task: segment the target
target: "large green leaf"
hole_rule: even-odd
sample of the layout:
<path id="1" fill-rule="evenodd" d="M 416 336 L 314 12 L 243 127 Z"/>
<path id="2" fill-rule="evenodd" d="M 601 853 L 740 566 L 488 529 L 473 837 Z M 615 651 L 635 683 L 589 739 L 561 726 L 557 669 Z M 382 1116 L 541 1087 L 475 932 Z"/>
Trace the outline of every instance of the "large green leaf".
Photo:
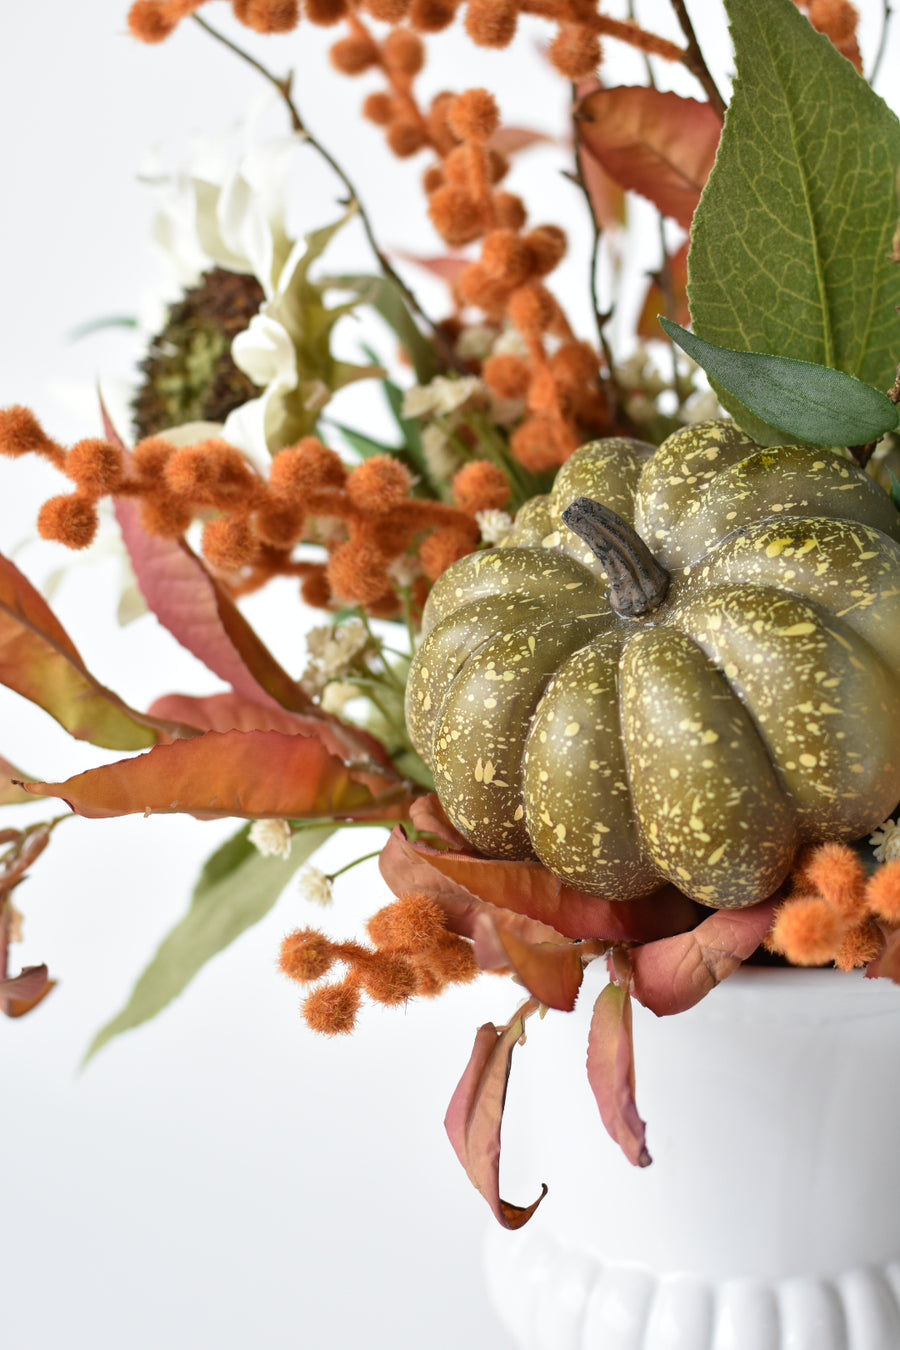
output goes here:
<path id="1" fill-rule="evenodd" d="M 290 857 L 263 856 L 249 840 L 249 824 L 232 836 L 208 859 L 195 886 L 190 909 L 160 945 L 151 962 L 139 978 L 125 1007 L 95 1035 L 85 1057 L 85 1063 L 114 1037 L 151 1019 L 180 994 L 205 964 L 269 912 L 293 874 L 334 833 L 335 825 L 306 829 L 294 835 Z"/>
<path id="2" fill-rule="evenodd" d="M 812 445 L 832 446 L 859 445 L 874 441 L 898 426 L 898 410 L 885 394 L 842 372 L 808 362 L 756 353 L 739 352 L 704 341 L 675 323 L 659 315 L 659 321 L 667 335 L 701 366 L 720 389 L 740 399 L 743 405 L 768 426 Z"/>
<path id="3" fill-rule="evenodd" d="M 895 178 L 900 159 L 900 122 L 826 38 L 818 34 L 790 0 L 725 0 L 735 47 L 736 79 L 716 162 L 694 217 L 688 290 L 694 329 L 705 340 L 733 349 L 781 355 L 839 369 L 876 388 L 889 388 L 895 376 L 900 328 L 895 310 L 900 301 L 900 269 L 888 259 L 897 217 Z M 725 391 L 722 400 L 744 426 L 748 422 L 739 403 Z"/>

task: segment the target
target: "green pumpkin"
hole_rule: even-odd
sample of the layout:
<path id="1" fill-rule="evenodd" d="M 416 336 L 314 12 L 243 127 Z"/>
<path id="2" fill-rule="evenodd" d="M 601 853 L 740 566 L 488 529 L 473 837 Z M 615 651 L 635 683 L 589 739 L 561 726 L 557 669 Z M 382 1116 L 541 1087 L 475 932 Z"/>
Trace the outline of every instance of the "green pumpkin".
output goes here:
<path id="1" fill-rule="evenodd" d="M 658 449 L 618 437 L 585 445 L 561 469 L 551 494 L 527 503 L 501 547 L 468 556 L 446 571 L 431 591 L 423 622 L 425 636 L 409 674 L 406 711 L 412 742 L 432 769 L 442 806 L 462 834 L 489 857 L 538 858 L 563 881 L 585 892 L 621 900 L 647 894 L 668 881 L 709 907 L 742 907 L 773 893 L 805 842 L 856 839 L 880 824 L 900 800 L 900 519 L 887 494 L 849 460 L 834 452 L 793 447 L 763 449 L 727 422 L 708 422 L 677 432 Z"/>

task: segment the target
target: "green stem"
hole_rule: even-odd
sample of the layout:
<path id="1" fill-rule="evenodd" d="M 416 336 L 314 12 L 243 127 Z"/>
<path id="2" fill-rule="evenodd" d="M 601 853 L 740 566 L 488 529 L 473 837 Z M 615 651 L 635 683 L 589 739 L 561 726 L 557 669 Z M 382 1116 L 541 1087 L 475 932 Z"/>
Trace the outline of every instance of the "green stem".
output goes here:
<path id="1" fill-rule="evenodd" d="M 346 864 L 329 875 L 327 879 L 332 883 L 341 875 L 364 862 L 381 855 L 382 850 L 378 849 L 364 855 Z"/>

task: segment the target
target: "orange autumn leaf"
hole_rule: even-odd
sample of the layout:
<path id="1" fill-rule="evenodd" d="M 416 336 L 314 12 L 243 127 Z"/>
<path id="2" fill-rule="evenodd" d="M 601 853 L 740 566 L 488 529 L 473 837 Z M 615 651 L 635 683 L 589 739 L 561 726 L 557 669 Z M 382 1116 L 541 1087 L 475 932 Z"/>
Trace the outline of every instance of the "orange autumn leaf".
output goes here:
<path id="1" fill-rule="evenodd" d="M 578 944 L 556 941 L 534 942 L 517 935 L 503 920 L 505 916 L 483 913 L 477 916 L 474 932 L 475 957 L 481 969 L 510 970 L 529 993 L 547 1007 L 569 1012 L 574 1008 L 583 977 L 583 965 Z"/>
<path id="2" fill-rule="evenodd" d="M 597 89 L 579 103 L 577 111 L 579 141 L 600 165 L 624 189 L 634 191 L 650 200 L 663 213 L 687 229 L 715 159 L 722 125 L 709 104 L 643 86 Z"/>
<path id="3" fill-rule="evenodd" d="M 25 967 L 17 976 L 0 979 L 0 1012 L 12 1019 L 23 1016 L 37 1006 L 55 987 L 57 981 L 49 980 L 47 964 L 42 964 L 37 966 Z"/>
<path id="4" fill-rule="evenodd" d="M 684 327 L 689 327 L 691 322 L 687 294 L 687 265 L 689 241 L 685 240 L 681 247 L 667 258 L 668 284 L 669 294 L 664 293 L 663 284 L 666 269 L 662 268 L 650 277 L 636 330 L 637 336 L 647 340 L 659 340 L 664 337 L 657 317 L 662 314 Z"/>
<path id="5" fill-rule="evenodd" d="M 288 735 L 276 731 L 212 732 L 151 750 L 145 754 L 87 771 L 60 783 L 25 783 L 25 788 L 36 796 L 62 797 L 76 814 L 95 819 L 140 813 L 185 813 L 204 819 L 231 817 L 256 818 L 297 818 L 398 819 L 406 813 L 409 799 L 399 779 L 370 766 L 350 766 L 329 751 L 317 736 Z"/>

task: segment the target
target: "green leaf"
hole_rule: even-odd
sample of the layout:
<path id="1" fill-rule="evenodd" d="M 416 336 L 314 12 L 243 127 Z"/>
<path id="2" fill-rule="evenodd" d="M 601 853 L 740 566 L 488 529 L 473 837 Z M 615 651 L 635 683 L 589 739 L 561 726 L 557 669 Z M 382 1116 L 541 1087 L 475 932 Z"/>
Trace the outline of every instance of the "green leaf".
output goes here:
<path id="1" fill-rule="evenodd" d="M 897 217 L 895 175 L 900 159 L 900 124 L 894 114 L 790 0 L 725 0 L 735 47 L 736 80 L 717 158 L 693 220 L 688 289 L 694 331 L 706 340 L 734 350 L 781 355 L 843 371 L 876 388 L 889 388 L 896 372 L 900 270 L 888 260 Z M 743 426 L 740 405 L 727 393 L 722 400 Z"/>
<path id="2" fill-rule="evenodd" d="M 900 482 L 892 471 L 889 470 L 890 488 L 890 498 L 897 509 L 900 510 Z"/>
<path id="3" fill-rule="evenodd" d="M 183 991 L 203 966 L 270 911 L 293 874 L 333 834 L 335 826 L 305 829 L 294 835 L 290 857 L 263 856 L 249 840 L 250 825 L 246 825 L 216 850 L 206 862 L 196 883 L 189 911 L 164 939 L 145 971 L 140 976 L 125 1007 L 96 1034 L 84 1058 L 83 1065 L 114 1037 L 151 1019 Z"/>
<path id="4" fill-rule="evenodd" d="M 739 352 L 706 342 L 661 315 L 658 320 L 668 336 L 702 367 L 721 390 L 733 395 L 765 425 L 813 445 L 830 446 L 861 445 L 875 440 L 898 426 L 898 410 L 887 396 L 847 374 L 813 363 L 758 353 Z"/>
<path id="5" fill-rule="evenodd" d="M 379 313 L 394 333 L 411 360 L 418 382 L 425 385 L 439 372 L 440 366 L 433 346 L 417 327 L 400 290 L 390 278 L 367 274 L 346 274 L 324 278 L 322 284 L 355 291 L 359 296 L 361 303 L 368 303 Z"/>

